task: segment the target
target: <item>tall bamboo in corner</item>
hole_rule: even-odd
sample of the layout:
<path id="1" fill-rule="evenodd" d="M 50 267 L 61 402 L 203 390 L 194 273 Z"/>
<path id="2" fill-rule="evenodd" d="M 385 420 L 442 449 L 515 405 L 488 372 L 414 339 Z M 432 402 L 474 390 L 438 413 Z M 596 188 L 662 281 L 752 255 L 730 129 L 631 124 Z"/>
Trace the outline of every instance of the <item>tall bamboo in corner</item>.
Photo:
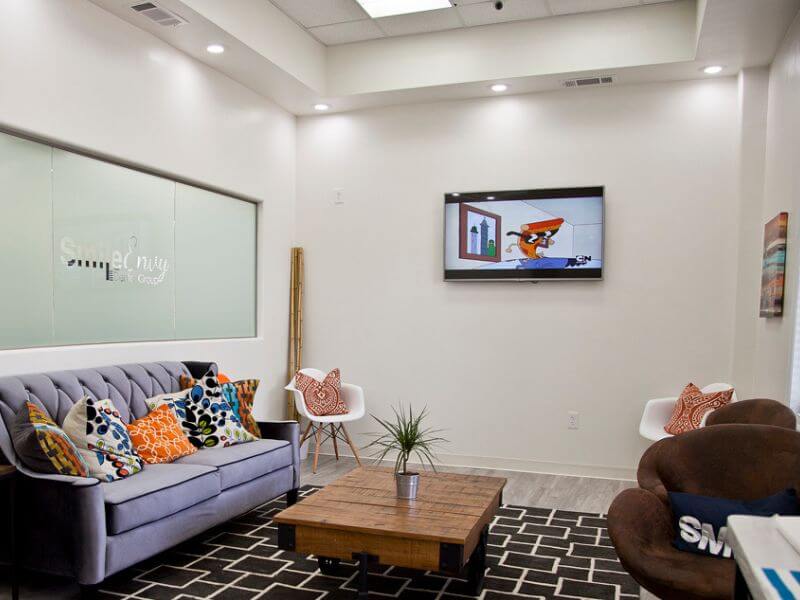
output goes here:
<path id="1" fill-rule="evenodd" d="M 290 381 L 302 366 L 302 332 L 303 326 L 302 309 L 303 293 L 304 259 L 303 248 L 296 247 L 292 249 L 291 264 L 291 278 L 289 327 L 289 341 L 288 380 Z M 299 421 L 300 416 L 296 409 L 293 392 L 287 392 L 287 419 Z"/>

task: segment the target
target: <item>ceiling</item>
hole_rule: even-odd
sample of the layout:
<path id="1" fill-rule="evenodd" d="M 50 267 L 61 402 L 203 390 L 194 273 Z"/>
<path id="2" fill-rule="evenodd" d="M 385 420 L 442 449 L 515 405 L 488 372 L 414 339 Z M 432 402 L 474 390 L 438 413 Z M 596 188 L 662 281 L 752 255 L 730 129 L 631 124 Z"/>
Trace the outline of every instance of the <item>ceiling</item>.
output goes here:
<path id="1" fill-rule="evenodd" d="M 389 37 L 409 35 L 531 19 L 539 19 L 562 15 L 593 12 L 672 1 L 668 0 L 504 0 L 502 10 L 495 9 L 495 0 L 450 0 L 452 7 L 443 9 L 371 19 L 356 0 L 263 0 L 271 2 L 322 44 L 329 46 Z"/>
<path id="2" fill-rule="evenodd" d="M 157 25 L 131 9 L 138 0 L 89 0 L 155 37 L 151 48 L 143 48 L 146 56 L 156 57 L 159 39 L 226 75 L 297 115 L 314 114 L 316 103 L 329 104 L 331 113 L 388 105 L 495 96 L 489 86 L 500 81 L 509 87 L 502 95 L 548 91 L 563 88 L 566 79 L 613 74 L 614 85 L 707 78 L 702 68 L 711 64 L 725 67 L 716 77 L 734 76 L 743 68 L 769 65 L 787 30 L 800 9 L 800 0 L 507 0 L 503 11 L 495 11 L 492 0 L 451 0 L 453 8 L 370 20 L 354 0 L 153 0 L 160 7 L 176 12 L 187 22 L 174 28 Z M 224 54 L 208 54 L 206 45 L 216 42 L 225 46 Z M 379 29 L 369 34 L 357 31 L 373 26 Z M 505 22 L 488 22 L 502 17 Z"/>

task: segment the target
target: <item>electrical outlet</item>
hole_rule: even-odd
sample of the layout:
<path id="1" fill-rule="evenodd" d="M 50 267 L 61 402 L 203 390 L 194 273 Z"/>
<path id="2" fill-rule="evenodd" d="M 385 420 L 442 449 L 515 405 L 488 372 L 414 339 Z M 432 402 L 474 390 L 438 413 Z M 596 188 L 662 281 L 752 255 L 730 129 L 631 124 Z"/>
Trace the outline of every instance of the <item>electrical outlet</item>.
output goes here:
<path id="1" fill-rule="evenodd" d="M 568 411 L 568 429 L 579 429 L 579 413 L 576 411 Z"/>

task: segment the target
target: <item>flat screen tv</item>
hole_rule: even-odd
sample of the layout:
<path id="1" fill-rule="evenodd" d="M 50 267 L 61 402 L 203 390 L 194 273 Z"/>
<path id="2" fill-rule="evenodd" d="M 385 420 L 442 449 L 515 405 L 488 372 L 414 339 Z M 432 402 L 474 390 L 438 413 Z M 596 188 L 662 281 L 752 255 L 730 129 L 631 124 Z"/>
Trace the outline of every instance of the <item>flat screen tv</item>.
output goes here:
<path id="1" fill-rule="evenodd" d="M 444 263 L 445 280 L 452 281 L 504 280 L 527 281 L 556 280 L 602 280 L 604 217 L 604 187 L 583 187 L 577 188 L 447 193 L 445 197 L 445 236 Z"/>

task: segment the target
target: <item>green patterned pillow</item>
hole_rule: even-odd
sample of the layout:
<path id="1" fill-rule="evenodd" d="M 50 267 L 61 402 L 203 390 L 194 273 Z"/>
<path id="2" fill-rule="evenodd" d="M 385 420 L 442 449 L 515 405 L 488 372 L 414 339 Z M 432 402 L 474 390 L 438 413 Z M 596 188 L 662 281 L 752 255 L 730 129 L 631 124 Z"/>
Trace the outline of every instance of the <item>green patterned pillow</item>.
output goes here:
<path id="1" fill-rule="evenodd" d="M 10 432 L 16 454 L 22 463 L 35 472 L 84 477 L 88 477 L 88 466 L 70 439 L 43 410 L 31 402 L 26 402 L 17 413 Z"/>

